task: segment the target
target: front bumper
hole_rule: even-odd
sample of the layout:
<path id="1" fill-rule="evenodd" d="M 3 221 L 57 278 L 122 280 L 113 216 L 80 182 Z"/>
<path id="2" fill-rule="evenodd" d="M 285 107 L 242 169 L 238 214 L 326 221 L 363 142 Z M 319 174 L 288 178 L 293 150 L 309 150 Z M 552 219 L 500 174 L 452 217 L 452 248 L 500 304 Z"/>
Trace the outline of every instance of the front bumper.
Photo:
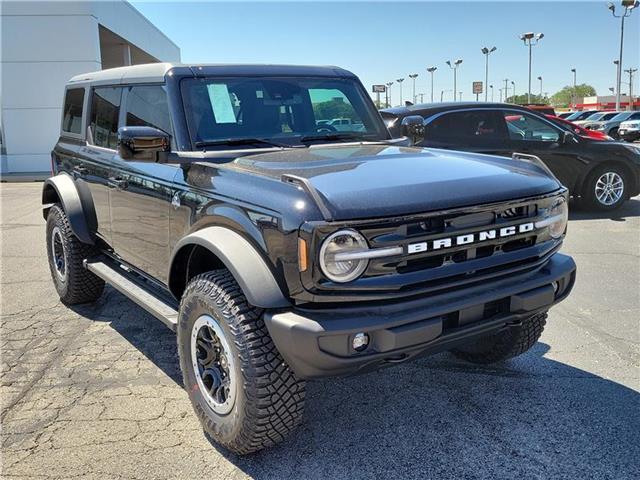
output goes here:
<path id="1" fill-rule="evenodd" d="M 619 136 L 626 141 L 634 141 L 640 138 L 640 129 L 634 128 L 620 128 L 618 132 Z"/>
<path id="2" fill-rule="evenodd" d="M 351 306 L 320 310 L 296 308 L 292 310 L 266 312 L 265 323 L 276 346 L 286 362 L 298 377 L 306 379 L 359 373 L 402 362 L 423 355 L 431 354 L 450 349 L 478 338 L 518 324 L 522 319 L 546 310 L 569 295 L 574 283 L 576 267 L 572 257 L 556 253 L 542 268 L 519 278 L 507 278 L 499 281 L 412 300 L 381 305 Z M 370 342 L 366 351 L 358 352 L 351 347 L 353 337 L 358 331 L 369 334 Z"/>

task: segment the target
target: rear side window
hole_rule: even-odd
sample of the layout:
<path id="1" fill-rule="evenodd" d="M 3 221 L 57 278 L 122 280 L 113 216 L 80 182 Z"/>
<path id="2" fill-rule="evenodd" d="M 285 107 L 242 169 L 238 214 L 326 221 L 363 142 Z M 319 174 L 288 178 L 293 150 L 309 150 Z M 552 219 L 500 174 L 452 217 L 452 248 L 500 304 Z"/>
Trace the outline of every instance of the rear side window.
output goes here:
<path id="1" fill-rule="evenodd" d="M 90 126 L 94 145 L 106 148 L 115 149 L 117 145 L 117 135 L 119 111 L 121 95 L 121 88 L 106 87 L 94 89 L 91 104 L 91 115 Z"/>
<path id="2" fill-rule="evenodd" d="M 168 134 L 171 134 L 171 126 L 166 92 L 164 87 L 159 86 L 140 86 L 130 87 L 126 100 L 126 126 L 147 126 L 156 128 L 161 130 Z"/>
<path id="3" fill-rule="evenodd" d="M 425 142 L 434 141 L 461 143 L 465 145 L 476 145 L 501 140 L 505 140 L 507 136 L 503 118 L 497 112 L 491 111 L 466 111 L 447 113 L 437 118 L 426 125 L 425 132 Z"/>
<path id="4" fill-rule="evenodd" d="M 84 88 L 75 88 L 66 90 L 64 106 L 64 114 L 62 124 L 62 131 L 75 134 L 81 134 L 82 124 L 82 119 L 84 96 Z"/>

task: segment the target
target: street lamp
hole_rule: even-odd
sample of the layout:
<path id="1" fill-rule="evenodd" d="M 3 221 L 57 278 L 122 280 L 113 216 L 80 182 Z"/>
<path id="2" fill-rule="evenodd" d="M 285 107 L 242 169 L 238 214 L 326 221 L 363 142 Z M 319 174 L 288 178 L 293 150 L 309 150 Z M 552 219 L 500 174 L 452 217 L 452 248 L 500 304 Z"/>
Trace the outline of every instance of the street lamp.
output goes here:
<path id="1" fill-rule="evenodd" d="M 514 103 L 516 103 L 516 92 L 515 81 L 511 81 L 511 82 L 513 89 L 513 95 Z"/>
<path id="2" fill-rule="evenodd" d="M 632 10 L 640 4 L 637 0 L 622 0 L 621 5 L 624 9 L 623 13 L 617 16 L 615 12 L 616 8 L 612 2 L 608 2 L 608 8 L 614 17 L 621 19 L 620 44 L 617 70 L 616 111 L 620 110 L 620 96 L 621 86 L 622 64 L 623 50 L 624 28 L 624 19 L 632 14 Z"/>
<path id="3" fill-rule="evenodd" d="M 391 81 L 386 83 L 387 88 L 386 91 L 387 95 L 386 99 L 387 107 L 390 107 L 391 98 L 391 94 L 390 89 L 394 82 Z"/>
<path id="4" fill-rule="evenodd" d="M 485 103 L 487 100 L 488 91 L 487 84 L 488 86 L 489 66 L 489 55 L 496 50 L 495 46 L 490 49 L 486 47 L 482 47 L 481 51 L 485 56 Z"/>
<path id="5" fill-rule="evenodd" d="M 540 84 L 540 101 L 542 101 L 543 95 L 543 78 L 542 76 L 538 76 L 537 79 L 539 80 Z"/>
<path id="6" fill-rule="evenodd" d="M 411 74 L 410 73 L 409 78 L 411 78 L 413 82 L 412 96 L 414 105 L 416 102 L 415 84 L 415 80 L 418 76 L 418 74 L 417 73 L 413 74 Z"/>
<path id="7" fill-rule="evenodd" d="M 571 71 L 573 74 L 573 93 L 572 95 L 573 99 L 572 104 L 573 102 L 573 108 L 574 110 L 577 102 L 577 96 L 576 77 L 576 68 L 572 68 Z"/>
<path id="8" fill-rule="evenodd" d="M 527 102 L 531 104 L 531 80 L 532 58 L 532 46 L 537 45 L 538 42 L 544 37 L 544 33 L 538 33 L 528 32 L 520 35 L 520 38 L 529 49 L 529 62 L 528 85 L 528 93 Z"/>
<path id="9" fill-rule="evenodd" d="M 495 101 L 494 100 L 494 87 L 493 85 L 489 85 L 489 87 L 491 90 L 491 102 Z"/>
<path id="10" fill-rule="evenodd" d="M 434 73 L 437 69 L 437 67 L 436 66 L 432 66 L 427 68 L 427 72 L 429 72 L 431 76 L 431 101 L 433 104 L 434 100 L 433 96 L 434 80 Z"/>
<path id="11" fill-rule="evenodd" d="M 499 88 L 499 94 L 500 102 L 501 104 L 503 100 L 502 99 L 502 94 L 504 89 L 503 88 Z"/>
<path id="12" fill-rule="evenodd" d="M 629 74 L 629 110 L 634 110 L 633 91 L 633 74 L 639 70 L 637 69 L 630 68 L 626 70 L 624 70 L 624 72 Z"/>
<path id="13" fill-rule="evenodd" d="M 454 102 L 456 101 L 457 81 L 457 70 L 459 66 L 463 61 L 462 59 L 458 59 L 454 62 L 453 66 L 451 62 L 452 61 L 446 61 L 446 63 L 453 71 L 453 77 L 454 81 L 453 88 Z"/>
<path id="14" fill-rule="evenodd" d="M 396 81 L 399 85 L 400 89 L 400 100 L 399 105 L 402 106 L 403 106 L 403 102 L 402 87 L 402 83 L 404 80 L 404 78 L 399 78 L 401 79 L 396 79 Z"/>
<path id="15" fill-rule="evenodd" d="M 507 102 L 508 96 L 508 84 L 509 80 L 508 79 L 504 79 L 505 85 L 504 90 L 503 88 L 504 94 L 504 102 Z"/>

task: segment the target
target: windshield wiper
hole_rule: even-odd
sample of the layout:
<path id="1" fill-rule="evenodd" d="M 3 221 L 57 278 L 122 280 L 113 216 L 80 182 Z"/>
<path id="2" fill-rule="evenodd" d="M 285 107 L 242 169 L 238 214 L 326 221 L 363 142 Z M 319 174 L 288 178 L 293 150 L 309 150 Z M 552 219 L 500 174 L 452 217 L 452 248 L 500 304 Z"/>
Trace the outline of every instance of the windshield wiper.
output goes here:
<path id="1" fill-rule="evenodd" d="M 297 148 L 304 147 L 301 145 L 296 145 L 285 143 L 263 138 L 249 138 L 230 138 L 195 142 L 195 147 L 200 148 L 209 146 L 228 145 L 243 145 L 258 144 L 284 148 Z"/>
<path id="2" fill-rule="evenodd" d="M 377 134 L 367 134 L 355 132 L 329 132 L 324 134 L 314 135 L 307 135 L 300 138 L 301 143 L 316 141 L 321 141 L 325 140 L 329 141 L 336 140 L 365 140 L 377 137 Z"/>

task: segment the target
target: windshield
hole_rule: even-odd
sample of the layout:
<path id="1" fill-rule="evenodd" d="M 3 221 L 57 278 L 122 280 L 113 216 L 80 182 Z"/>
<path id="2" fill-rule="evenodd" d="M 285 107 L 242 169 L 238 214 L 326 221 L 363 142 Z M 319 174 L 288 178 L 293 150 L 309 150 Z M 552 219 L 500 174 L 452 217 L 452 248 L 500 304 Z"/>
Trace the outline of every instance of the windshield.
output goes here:
<path id="1" fill-rule="evenodd" d="M 597 121 L 602 119 L 606 114 L 604 113 L 595 113 L 587 118 L 588 120 L 593 121 Z"/>
<path id="2" fill-rule="evenodd" d="M 388 139 L 388 133 L 356 81 L 350 79 L 328 78 L 262 77 L 189 79 L 182 80 L 181 88 L 188 128 L 195 147 L 226 148 L 230 145 L 249 144 L 259 147 L 268 147 L 276 145 L 299 145 L 310 142 L 327 141 L 331 142 Z"/>

